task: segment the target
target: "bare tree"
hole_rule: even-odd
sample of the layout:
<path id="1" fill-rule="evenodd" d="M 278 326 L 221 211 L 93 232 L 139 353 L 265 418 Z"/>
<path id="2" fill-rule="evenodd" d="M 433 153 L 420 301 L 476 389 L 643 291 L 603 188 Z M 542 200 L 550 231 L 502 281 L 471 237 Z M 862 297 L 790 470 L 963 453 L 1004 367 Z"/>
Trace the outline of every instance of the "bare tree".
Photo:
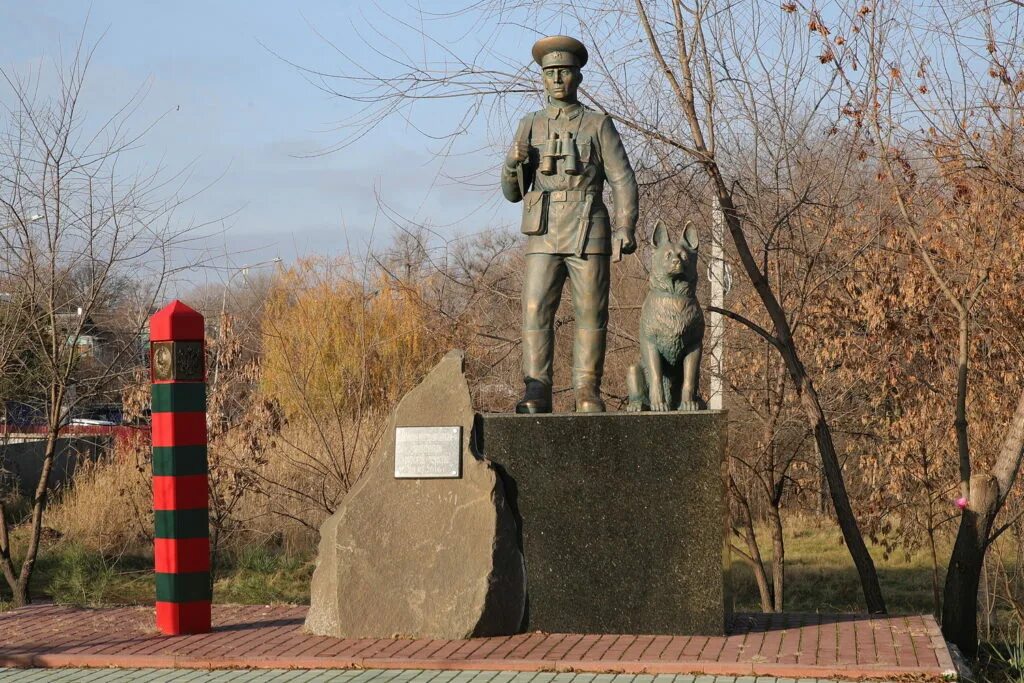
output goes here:
<path id="1" fill-rule="evenodd" d="M 124 369 L 140 363 L 143 329 L 98 340 L 95 325 L 132 280 L 146 283 L 138 289 L 150 293 L 135 320 L 141 323 L 175 270 L 191 265 L 178 249 L 189 239 L 189 229 L 177 226 L 172 211 L 184 200 L 182 175 L 167 178 L 159 171 L 132 171 L 121 167 L 127 152 L 141 143 L 142 135 L 130 132 L 128 125 L 139 103 L 139 92 L 98 125 L 82 109 L 81 102 L 95 46 L 86 46 L 83 34 L 68 62 L 25 74 L 0 69 L 0 78 L 6 87 L 4 127 L 0 135 L 0 278 L 14 294 L 7 304 L 16 310 L 27 358 L 36 366 L 31 373 L 26 361 L 7 370 L 31 378 L 32 385 L 20 389 L 39 404 L 46 427 L 42 471 L 32 493 L 29 517 L 16 529 L 7 508 L 0 501 L 0 568 L 18 606 L 30 601 L 30 583 L 40 547 L 49 491 L 49 479 L 62 431 L 76 406 L 113 387 Z M 12 538 L 14 530 L 28 536 L 19 548 Z"/>

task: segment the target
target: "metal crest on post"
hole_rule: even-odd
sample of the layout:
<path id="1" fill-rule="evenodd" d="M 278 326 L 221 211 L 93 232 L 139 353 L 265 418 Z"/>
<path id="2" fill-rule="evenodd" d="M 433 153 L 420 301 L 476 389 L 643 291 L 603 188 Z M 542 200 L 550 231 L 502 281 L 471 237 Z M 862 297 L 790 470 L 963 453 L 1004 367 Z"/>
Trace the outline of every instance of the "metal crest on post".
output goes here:
<path id="1" fill-rule="evenodd" d="M 152 396 L 153 483 L 155 524 L 156 620 L 158 630 L 167 635 L 209 632 L 211 627 L 210 549 L 208 519 L 206 396 L 203 316 L 181 302 L 176 300 L 150 318 L 150 349 Z"/>

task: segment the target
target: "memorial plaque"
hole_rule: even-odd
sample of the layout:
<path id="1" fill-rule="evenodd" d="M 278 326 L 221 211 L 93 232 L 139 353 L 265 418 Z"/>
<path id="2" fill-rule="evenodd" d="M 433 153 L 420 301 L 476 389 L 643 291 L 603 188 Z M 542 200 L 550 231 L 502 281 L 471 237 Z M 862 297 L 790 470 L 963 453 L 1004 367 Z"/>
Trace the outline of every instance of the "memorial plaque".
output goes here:
<path id="1" fill-rule="evenodd" d="M 459 478 L 461 474 L 461 462 L 462 426 L 451 426 L 449 427 L 397 427 L 395 437 L 395 478 Z"/>

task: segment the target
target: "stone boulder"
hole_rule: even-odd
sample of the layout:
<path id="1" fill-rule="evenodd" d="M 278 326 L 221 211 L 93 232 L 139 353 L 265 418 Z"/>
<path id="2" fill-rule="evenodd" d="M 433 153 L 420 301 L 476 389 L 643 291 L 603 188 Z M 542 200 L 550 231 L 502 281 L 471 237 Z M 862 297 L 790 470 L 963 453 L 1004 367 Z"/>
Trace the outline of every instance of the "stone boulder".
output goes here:
<path id="1" fill-rule="evenodd" d="M 523 620 L 525 605 L 525 569 L 517 538 L 517 529 L 501 480 L 492 463 L 482 459 L 475 446 L 474 416 L 468 385 L 463 372 L 464 356 L 460 350 L 448 353 L 428 376 L 401 400 L 367 471 L 321 528 L 321 541 L 311 588 L 311 604 L 304 627 L 313 634 L 349 638 L 388 638 L 392 637 L 456 639 L 517 633 Z M 462 475 L 452 479 L 395 479 L 395 427 L 462 426 Z"/>

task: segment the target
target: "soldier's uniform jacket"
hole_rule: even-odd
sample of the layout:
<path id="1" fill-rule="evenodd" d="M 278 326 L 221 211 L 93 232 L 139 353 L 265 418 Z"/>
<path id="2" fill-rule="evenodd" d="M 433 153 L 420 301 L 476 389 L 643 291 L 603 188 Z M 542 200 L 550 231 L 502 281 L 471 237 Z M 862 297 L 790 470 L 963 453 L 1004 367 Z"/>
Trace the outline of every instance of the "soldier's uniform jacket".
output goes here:
<path id="1" fill-rule="evenodd" d="M 582 254 L 611 254 L 611 229 L 616 228 L 635 228 L 638 215 L 638 191 L 635 177 L 620 137 L 610 116 L 589 110 L 579 103 L 562 108 L 551 105 L 521 119 L 515 139 L 529 141 L 529 160 L 522 165 L 526 190 L 544 191 L 547 195 L 546 230 L 541 234 L 529 236 L 526 253 L 569 254 L 578 253 L 582 231 L 586 233 Z M 541 154 L 547 139 L 552 131 L 565 141 L 571 132 L 578 151 L 579 175 L 565 174 L 565 158 L 558 159 L 556 173 L 548 176 L 538 172 Z M 501 182 L 503 194 L 509 201 L 518 202 L 523 199 L 515 170 L 503 166 Z M 602 198 L 605 180 L 610 186 L 614 220 L 610 220 L 609 212 Z M 585 222 L 583 214 L 589 204 L 590 209 Z"/>

